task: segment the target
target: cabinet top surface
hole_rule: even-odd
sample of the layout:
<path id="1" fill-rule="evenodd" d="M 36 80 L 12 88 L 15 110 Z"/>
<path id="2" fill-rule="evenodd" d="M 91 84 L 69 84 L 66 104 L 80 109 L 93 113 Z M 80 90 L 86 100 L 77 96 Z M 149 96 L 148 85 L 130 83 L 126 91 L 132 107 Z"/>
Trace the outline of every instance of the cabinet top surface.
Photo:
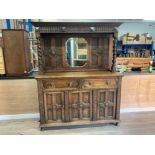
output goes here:
<path id="1" fill-rule="evenodd" d="M 45 73 L 41 73 L 36 77 L 37 79 L 42 78 L 85 78 L 90 77 L 94 78 L 101 77 L 110 77 L 117 76 L 121 76 L 123 75 L 119 73 L 115 73 L 108 71 L 87 71 L 83 72 L 61 72 Z"/>

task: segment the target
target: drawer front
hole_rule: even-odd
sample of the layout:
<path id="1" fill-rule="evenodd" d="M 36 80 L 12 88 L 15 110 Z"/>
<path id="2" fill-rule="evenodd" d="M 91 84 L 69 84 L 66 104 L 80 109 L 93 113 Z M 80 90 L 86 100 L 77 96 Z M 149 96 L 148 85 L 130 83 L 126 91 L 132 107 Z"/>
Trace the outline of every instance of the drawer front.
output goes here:
<path id="1" fill-rule="evenodd" d="M 111 78 L 107 79 L 68 79 L 64 80 L 58 79 L 60 80 L 56 79 L 52 79 L 44 80 L 43 83 L 43 88 L 46 89 L 64 89 L 62 88 L 67 89 L 94 89 L 105 88 L 103 89 L 109 88 L 107 89 L 112 88 L 117 88 L 118 84 L 118 82 L 117 78 Z"/>

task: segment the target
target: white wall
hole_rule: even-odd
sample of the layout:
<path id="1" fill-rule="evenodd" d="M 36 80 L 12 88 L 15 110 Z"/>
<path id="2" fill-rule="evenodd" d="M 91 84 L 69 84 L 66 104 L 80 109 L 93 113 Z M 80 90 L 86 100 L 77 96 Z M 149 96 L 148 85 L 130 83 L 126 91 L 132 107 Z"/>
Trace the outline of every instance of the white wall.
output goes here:
<path id="1" fill-rule="evenodd" d="M 6 27 L 6 20 L 4 19 L 0 19 L 0 29 L 5 29 Z"/>
<path id="2" fill-rule="evenodd" d="M 155 27 L 150 26 L 149 27 L 150 23 L 145 23 L 147 22 L 141 23 L 137 23 L 133 22 L 135 23 L 123 23 L 118 29 L 118 36 L 119 40 L 121 35 L 122 36 L 124 34 L 125 34 L 129 32 L 132 32 L 138 34 L 148 33 L 152 35 L 154 43 L 154 49 L 155 47 Z"/>

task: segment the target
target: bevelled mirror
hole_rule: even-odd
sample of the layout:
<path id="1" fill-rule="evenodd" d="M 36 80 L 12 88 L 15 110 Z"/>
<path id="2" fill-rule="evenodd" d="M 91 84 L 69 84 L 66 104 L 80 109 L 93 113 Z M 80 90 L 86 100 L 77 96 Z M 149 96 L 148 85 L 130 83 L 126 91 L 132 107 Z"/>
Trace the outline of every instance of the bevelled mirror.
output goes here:
<path id="1" fill-rule="evenodd" d="M 69 38 L 66 42 L 66 46 L 65 44 L 66 50 L 66 58 L 69 66 L 72 67 L 80 67 L 84 66 L 87 62 L 88 58 L 88 41 L 87 43 L 86 39 L 82 38 Z"/>

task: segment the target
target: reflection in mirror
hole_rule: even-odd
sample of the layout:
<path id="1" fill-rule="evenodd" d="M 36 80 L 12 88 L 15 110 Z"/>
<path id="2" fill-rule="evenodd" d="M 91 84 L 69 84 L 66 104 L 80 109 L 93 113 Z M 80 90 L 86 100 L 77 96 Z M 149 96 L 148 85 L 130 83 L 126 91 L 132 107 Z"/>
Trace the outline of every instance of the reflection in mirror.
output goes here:
<path id="1" fill-rule="evenodd" d="M 88 51 L 88 42 L 83 38 L 69 38 L 66 42 L 66 55 L 67 61 L 70 67 L 74 67 L 83 66 L 87 63 Z"/>

